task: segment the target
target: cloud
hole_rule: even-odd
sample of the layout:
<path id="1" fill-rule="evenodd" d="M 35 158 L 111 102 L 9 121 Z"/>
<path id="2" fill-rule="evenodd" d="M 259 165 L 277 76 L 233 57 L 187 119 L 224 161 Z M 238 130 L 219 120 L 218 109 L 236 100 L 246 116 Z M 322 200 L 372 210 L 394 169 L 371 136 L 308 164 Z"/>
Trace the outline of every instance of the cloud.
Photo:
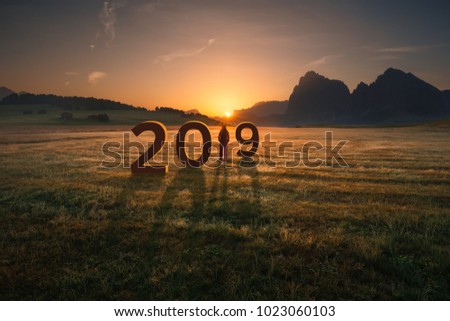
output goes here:
<path id="1" fill-rule="evenodd" d="M 153 63 L 156 64 L 160 62 L 170 62 L 174 60 L 174 59 L 188 57 L 198 55 L 212 45 L 215 41 L 215 39 L 209 39 L 207 45 L 198 49 L 191 50 L 183 49 L 177 51 L 172 53 L 160 56 L 156 58 L 155 58 Z"/>
<path id="2" fill-rule="evenodd" d="M 436 46 L 429 46 L 426 45 L 422 46 L 407 46 L 389 47 L 378 49 L 372 50 L 368 49 L 376 56 L 369 58 L 370 60 L 379 61 L 386 61 L 397 60 L 404 56 L 408 54 L 422 52 L 430 49 Z"/>
<path id="3" fill-rule="evenodd" d="M 400 58 L 400 56 L 398 55 L 388 54 L 385 54 L 377 56 L 369 58 L 368 58 L 369 60 L 380 61 L 386 61 L 399 60 Z"/>
<path id="4" fill-rule="evenodd" d="M 314 67 L 315 67 L 327 64 L 331 61 L 341 56 L 335 55 L 327 55 L 329 56 L 325 56 L 316 60 L 312 61 L 307 64 L 307 66 Z"/>
<path id="5" fill-rule="evenodd" d="M 97 71 L 93 71 L 95 72 L 91 72 L 88 76 L 88 82 L 92 85 L 97 85 L 99 81 L 105 78 L 107 74 L 105 72 Z"/>
<path id="6" fill-rule="evenodd" d="M 399 46 L 401 47 L 396 47 L 384 48 L 377 50 L 377 52 L 382 53 L 414 53 L 426 50 L 430 48 L 429 46 Z"/>
<path id="7" fill-rule="evenodd" d="M 99 14 L 99 17 L 103 27 L 107 45 L 111 45 L 115 38 L 116 34 L 115 26 L 117 21 L 117 15 L 116 10 L 123 7 L 127 6 L 127 0 L 107 0 L 103 2 L 103 7 Z M 91 49 L 95 49 L 95 45 L 91 44 Z"/>
<path id="8" fill-rule="evenodd" d="M 74 76 L 78 75 L 78 73 L 74 71 L 66 71 L 65 74 L 67 76 Z"/>

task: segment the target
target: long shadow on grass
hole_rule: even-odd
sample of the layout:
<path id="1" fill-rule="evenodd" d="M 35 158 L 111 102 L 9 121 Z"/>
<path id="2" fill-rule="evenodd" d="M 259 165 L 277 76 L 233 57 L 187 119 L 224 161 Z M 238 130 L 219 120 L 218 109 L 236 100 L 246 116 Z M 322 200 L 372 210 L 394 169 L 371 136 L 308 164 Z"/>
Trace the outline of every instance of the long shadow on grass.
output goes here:
<path id="1" fill-rule="evenodd" d="M 180 299 L 185 300 L 206 299 L 247 298 L 253 293 L 258 282 L 245 277 L 241 281 L 241 275 L 245 276 L 254 265 L 255 257 L 252 232 L 242 232 L 242 227 L 258 228 L 259 224 L 253 224 L 261 217 L 260 192 L 257 168 L 238 168 L 230 169 L 218 168 L 208 172 L 196 169 L 179 169 L 160 202 L 152 237 L 158 239 L 159 244 L 153 260 L 154 266 L 145 284 L 150 297 L 158 299 Z M 205 175 L 212 184 L 206 185 Z M 231 185 L 230 178 L 235 179 Z"/>
<path id="2" fill-rule="evenodd" d="M 205 213 L 205 202 L 206 184 L 203 170 L 194 168 L 183 168 L 178 170 L 175 176 L 166 190 L 159 205 L 156 215 L 158 219 L 162 219 L 172 217 L 179 218 L 181 215 L 190 220 L 196 221 L 202 218 Z M 192 206 L 187 206 L 187 203 L 192 203 Z"/>
<path id="3" fill-rule="evenodd" d="M 109 261 L 100 263 L 104 275 L 107 275 L 108 287 L 94 296 L 95 299 L 132 299 L 143 298 L 150 299 L 154 296 L 148 293 L 148 289 L 145 285 L 147 278 L 151 275 L 152 267 L 156 264 L 154 260 L 159 250 L 159 241 L 158 236 L 161 232 L 162 224 L 153 217 L 154 209 L 136 202 L 139 192 L 146 191 L 154 191 L 160 189 L 165 179 L 165 175 L 131 175 L 130 178 L 112 182 L 121 187 L 121 191 L 116 197 L 113 203 L 114 210 L 109 216 L 109 224 L 104 234 L 106 243 L 102 251 L 103 256 L 107 255 Z"/>
<path id="4" fill-rule="evenodd" d="M 214 182 L 218 184 L 217 189 L 217 204 L 210 209 L 211 214 L 215 219 L 219 219 L 236 227 L 241 227 L 245 225 L 258 225 L 262 219 L 261 198 L 261 187 L 259 181 L 259 175 L 258 170 L 254 167 L 238 167 L 234 169 L 226 169 L 222 168 L 217 170 Z M 234 182 L 229 183 L 228 178 L 234 176 Z"/>

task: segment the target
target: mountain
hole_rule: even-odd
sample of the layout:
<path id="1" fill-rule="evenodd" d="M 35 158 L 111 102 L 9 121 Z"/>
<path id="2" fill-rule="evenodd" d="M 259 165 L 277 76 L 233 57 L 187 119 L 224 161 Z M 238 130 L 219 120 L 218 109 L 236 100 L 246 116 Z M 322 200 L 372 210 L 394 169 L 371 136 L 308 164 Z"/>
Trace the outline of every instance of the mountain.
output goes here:
<path id="1" fill-rule="evenodd" d="M 361 81 L 352 93 L 342 81 L 329 79 L 313 71 L 309 71 L 301 78 L 287 101 L 271 101 L 257 103 L 248 109 L 235 110 L 233 118 L 234 122 L 251 121 L 259 125 L 272 126 L 320 125 L 339 124 L 410 124 L 430 122 L 450 116 L 450 90 L 441 91 L 435 87 L 412 74 L 393 68 L 388 68 L 384 73 L 377 77 L 370 85 Z"/>
<path id="2" fill-rule="evenodd" d="M 201 114 L 199 110 L 197 109 L 188 109 L 190 110 L 186 110 L 185 113 L 186 114 Z"/>
<path id="3" fill-rule="evenodd" d="M 447 101 L 446 103 L 445 94 L 433 86 L 420 79 L 411 73 L 406 73 L 400 70 L 389 68 L 370 85 L 359 85 L 352 94 L 352 110 L 355 121 L 366 123 L 413 123 L 426 121 L 441 118 L 448 114 Z"/>
<path id="4" fill-rule="evenodd" d="M 346 117 L 350 110 L 350 93 L 348 88 L 341 80 L 332 80 L 320 75 L 313 71 L 309 71 L 302 77 L 290 96 L 287 110 L 285 114 L 286 123 L 293 124 L 335 123 Z"/>
<path id="5" fill-rule="evenodd" d="M 0 87 L 0 102 L 3 98 L 15 93 L 15 92 L 11 90 L 8 88 L 4 87 Z"/>
<path id="6" fill-rule="evenodd" d="M 259 125 L 276 126 L 283 126 L 283 116 L 287 109 L 288 105 L 288 101 L 262 101 L 254 104 L 252 107 L 246 109 L 234 110 L 233 115 L 233 121 L 236 122 L 250 121 L 255 123 Z"/>
<path id="7" fill-rule="evenodd" d="M 442 94 L 447 105 L 447 109 L 450 110 L 450 90 L 445 90 L 441 92 L 443 93 Z"/>
<path id="8" fill-rule="evenodd" d="M 288 101 L 263 101 L 256 103 L 249 108 L 238 110 L 234 110 L 234 114 L 243 117 L 264 117 L 274 115 L 281 115 L 285 113 L 287 109 L 288 105 Z"/>
<path id="9" fill-rule="evenodd" d="M 361 110 L 366 102 L 367 102 L 369 94 L 369 85 L 363 82 L 360 82 L 352 93 L 351 95 L 350 108 L 350 113 L 348 116 L 349 120 L 357 120 L 357 115 L 361 115 L 364 111 L 365 110 Z"/>
<path id="10" fill-rule="evenodd" d="M 346 85 L 342 81 L 329 79 L 312 71 L 306 73 L 295 87 L 289 99 L 288 107 L 283 120 L 283 125 L 324 124 L 402 124 L 423 123 L 443 118 L 450 115 L 450 90 L 442 91 L 412 74 L 393 68 L 388 68 L 382 75 L 378 76 L 374 82 L 368 85 L 361 81 L 351 95 Z"/>

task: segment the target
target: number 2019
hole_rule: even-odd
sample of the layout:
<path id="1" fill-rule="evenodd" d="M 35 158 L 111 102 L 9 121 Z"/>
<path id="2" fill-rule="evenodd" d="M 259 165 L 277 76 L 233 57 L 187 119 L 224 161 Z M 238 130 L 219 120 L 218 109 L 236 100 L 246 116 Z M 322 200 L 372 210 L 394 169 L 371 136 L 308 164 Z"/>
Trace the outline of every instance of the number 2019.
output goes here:
<path id="1" fill-rule="evenodd" d="M 190 167 L 196 168 L 200 168 L 203 164 L 207 162 L 211 155 L 211 151 L 212 143 L 211 134 L 207 125 L 199 121 L 189 121 L 182 125 L 176 136 L 176 150 L 179 160 L 184 164 Z M 153 121 L 146 121 L 134 127 L 132 131 L 137 137 L 144 132 L 149 131 L 154 133 L 155 137 L 153 144 L 131 165 L 131 171 L 135 174 L 147 174 L 166 173 L 168 170 L 168 165 L 155 165 L 145 164 L 145 162 L 151 160 L 155 155 L 161 151 L 167 140 L 167 129 L 161 122 Z M 245 157 L 252 157 L 257 151 L 259 144 L 259 135 L 257 127 L 253 123 L 247 122 L 242 122 L 236 128 L 236 140 L 243 145 L 252 145 L 249 150 L 240 149 L 237 155 Z M 188 131 L 195 130 L 200 132 L 203 142 L 201 155 L 196 159 L 192 159 L 186 154 L 185 147 L 185 138 Z M 242 131 L 247 128 L 251 130 L 252 136 L 248 139 L 242 138 Z"/>

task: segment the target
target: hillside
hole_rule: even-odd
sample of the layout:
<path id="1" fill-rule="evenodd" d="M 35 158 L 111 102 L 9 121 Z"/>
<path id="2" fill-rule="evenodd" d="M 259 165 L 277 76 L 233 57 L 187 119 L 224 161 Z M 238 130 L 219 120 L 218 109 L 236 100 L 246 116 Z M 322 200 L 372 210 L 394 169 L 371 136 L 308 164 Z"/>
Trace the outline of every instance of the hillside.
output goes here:
<path id="1" fill-rule="evenodd" d="M 233 117 L 234 122 L 252 121 L 260 125 L 275 126 L 283 126 L 283 116 L 288 106 L 288 101 L 261 101 L 246 109 L 234 110 Z"/>
<path id="2" fill-rule="evenodd" d="M 9 95 L 0 101 L 0 125 L 5 126 L 40 125 L 38 126 L 61 125 L 67 126 L 74 125 L 78 126 L 89 125 L 124 125 L 131 126 L 143 121 L 151 120 L 160 121 L 167 125 L 179 125 L 191 120 L 197 120 L 202 121 L 209 125 L 216 125 L 218 122 L 204 115 L 198 114 L 186 113 L 181 110 L 169 107 L 158 107 L 154 110 L 150 111 L 142 107 L 135 107 L 131 105 L 104 99 L 77 97 L 65 97 L 61 96 L 40 94 L 38 95 L 25 93 L 20 95 L 16 94 Z"/>
<path id="3" fill-rule="evenodd" d="M 100 99 L 89 97 L 89 98 L 73 96 L 71 97 L 60 96 L 49 94 L 34 94 L 26 93 L 24 94 L 12 94 L 2 99 L 0 103 L 2 105 L 49 105 L 66 110 L 132 110 L 138 108 L 143 108 L 105 99 Z"/>
<path id="4" fill-rule="evenodd" d="M 445 90 L 443 91 L 442 92 L 443 96 L 446 103 L 448 109 L 450 109 L 450 90 Z"/>
<path id="5" fill-rule="evenodd" d="M 288 101 L 263 101 L 256 103 L 249 108 L 238 110 L 234 110 L 234 114 L 243 117 L 265 117 L 273 115 L 281 115 L 285 113 L 287 109 L 288 105 Z"/>
<path id="6" fill-rule="evenodd" d="M 8 88 L 4 87 L 0 87 L 0 101 L 4 98 L 10 95 L 16 93 Z"/>

